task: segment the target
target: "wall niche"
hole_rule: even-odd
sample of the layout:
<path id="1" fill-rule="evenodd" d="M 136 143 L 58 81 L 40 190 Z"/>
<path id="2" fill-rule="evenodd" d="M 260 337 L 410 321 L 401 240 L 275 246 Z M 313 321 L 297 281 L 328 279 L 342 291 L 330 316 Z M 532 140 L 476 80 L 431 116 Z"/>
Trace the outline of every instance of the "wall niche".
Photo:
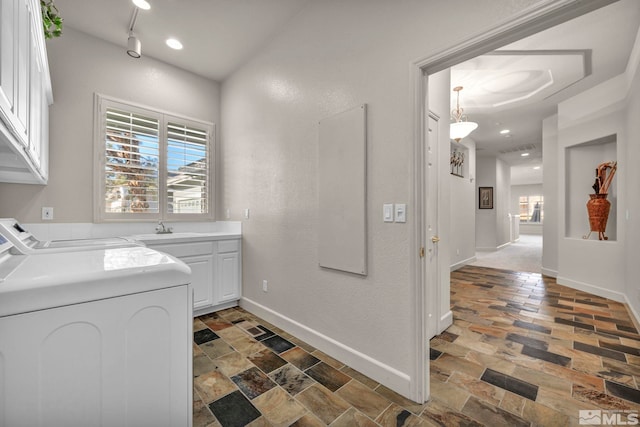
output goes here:
<path id="1" fill-rule="evenodd" d="M 465 145 L 458 143 L 452 142 L 450 145 L 450 174 L 457 177 L 464 178 L 469 176 L 469 149 Z"/>
<path id="2" fill-rule="evenodd" d="M 565 237 L 579 239 L 599 240 L 599 233 L 591 230 L 589 218 L 586 205 L 594 191 L 593 186 L 597 176 L 596 169 L 599 165 L 609 162 L 617 162 L 617 136 L 615 134 L 571 146 L 565 148 L 565 160 L 566 164 L 565 173 L 566 196 L 565 201 Z M 617 241 L 617 181 L 619 177 L 616 173 L 610 183 L 606 199 L 611 204 L 604 234 L 607 241 Z"/>

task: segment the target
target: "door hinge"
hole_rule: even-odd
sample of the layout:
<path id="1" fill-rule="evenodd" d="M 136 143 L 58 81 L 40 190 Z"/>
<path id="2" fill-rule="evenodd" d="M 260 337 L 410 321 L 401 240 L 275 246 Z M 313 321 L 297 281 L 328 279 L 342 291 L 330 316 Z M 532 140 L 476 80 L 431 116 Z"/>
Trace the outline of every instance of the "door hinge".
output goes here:
<path id="1" fill-rule="evenodd" d="M 425 248 L 423 247 L 421 247 L 419 252 L 420 258 L 424 258 L 425 256 Z"/>

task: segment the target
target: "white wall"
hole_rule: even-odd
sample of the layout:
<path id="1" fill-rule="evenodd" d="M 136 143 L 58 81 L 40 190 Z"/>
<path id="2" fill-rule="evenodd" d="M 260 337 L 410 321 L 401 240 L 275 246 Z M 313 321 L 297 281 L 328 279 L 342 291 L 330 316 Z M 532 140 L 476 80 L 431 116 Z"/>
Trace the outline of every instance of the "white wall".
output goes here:
<path id="1" fill-rule="evenodd" d="M 241 219 L 242 209 L 251 208 L 251 218 L 243 222 L 243 252 L 244 306 L 278 324 L 406 396 L 410 395 L 410 384 L 420 362 L 411 350 L 415 338 L 410 257 L 417 256 L 417 249 L 410 244 L 416 221 L 409 216 L 407 224 L 382 223 L 382 203 L 408 203 L 408 212 L 413 211 L 412 175 L 414 134 L 413 117 L 414 93 L 410 70 L 413 61 L 433 54 L 533 4 L 537 1 L 466 1 L 430 2 L 410 0 L 399 3 L 380 0 L 326 1 L 312 2 L 265 48 L 224 82 L 222 89 L 222 175 L 221 208 L 230 210 L 231 219 Z M 354 276 L 317 267 L 317 162 L 318 120 L 362 103 L 368 103 L 368 277 Z M 269 293 L 262 292 L 262 279 L 269 280 Z M 385 337 L 383 345 L 371 337 Z"/>
<path id="2" fill-rule="evenodd" d="M 558 273 L 558 247 L 560 238 L 559 233 L 559 209 L 558 204 L 560 203 L 559 194 L 559 176 L 558 169 L 559 169 L 557 152 L 558 150 L 558 117 L 555 115 L 543 120 L 543 162 L 544 166 L 543 177 L 543 182 L 544 206 L 545 214 L 543 232 L 542 273 L 552 277 L 556 277 Z"/>
<path id="3" fill-rule="evenodd" d="M 510 166 L 505 162 L 498 158 L 496 161 L 496 178 L 497 184 L 494 190 L 494 204 L 496 212 L 496 226 L 497 234 L 496 239 L 497 247 L 499 248 L 510 243 L 511 239 L 510 232 L 511 227 L 510 222 L 510 190 L 511 186 L 510 177 Z"/>
<path id="4" fill-rule="evenodd" d="M 476 188 L 475 201 L 476 223 L 476 249 L 483 250 L 496 250 L 497 246 L 497 237 L 495 205 L 495 189 L 497 184 L 496 171 L 496 157 L 477 157 L 476 166 Z M 478 187 L 494 187 L 494 209 L 478 209 L 479 198 Z"/>
<path id="5" fill-rule="evenodd" d="M 630 62 L 631 66 L 627 73 L 631 85 L 628 96 L 628 103 L 626 107 L 626 144 L 622 144 L 619 151 L 626 160 L 628 167 L 617 178 L 623 180 L 627 189 L 626 198 L 626 210 L 620 210 L 625 228 L 624 258 L 626 262 L 625 289 L 626 300 L 635 314 L 636 319 L 640 322 L 640 285 L 638 279 L 640 275 L 640 262 L 638 262 L 638 254 L 640 250 L 640 193 L 638 189 L 640 182 L 640 148 L 640 111 L 640 74 L 637 70 L 640 42 L 636 38 L 636 49 Z"/>
<path id="6" fill-rule="evenodd" d="M 617 212 L 612 214 L 618 217 L 613 219 L 617 224 L 617 240 L 602 241 L 581 239 L 590 230 L 585 210 L 595 175 L 596 162 L 610 160 L 615 153 L 606 151 L 597 159 L 587 152 L 589 161 L 578 162 L 573 154 L 582 150 L 584 143 L 616 134 L 617 152 L 626 152 L 628 142 L 638 138 L 628 135 L 624 110 L 627 90 L 623 76 L 619 76 L 558 105 L 558 146 L 557 151 L 559 170 L 559 233 L 558 283 L 563 284 L 621 301 L 625 300 L 625 270 L 626 223 L 622 216 L 626 209 L 627 199 L 638 198 L 637 191 L 627 192 L 624 176 L 627 167 L 635 167 L 623 156 L 617 156 L 618 172 L 615 178 Z M 582 188 L 575 183 L 576 179 L 584 182 Z M 584 234 L 578 231 L 579 226 L 584 229 Z"/>
<path id="7" fill-rule="evenodd" d="M 511 196 L 509 211 L 512 215 L 519 215 L 519 199 L 521 196 L 544 195 L 543 190 L 543 184 L 528 184 L 526 185 L 512 185 L 510 188 L 510 198 Z M 532 234 L 539 235 L 543 234 L 543 223 L 536 224 L 534 223 L 529 224 L 525 223 L 520 223 L 519 228 L 521 234 Z M 544 213 L 546 222 L 546 196 L 545 199 L 545 208 Z"/>
<path id="8" fill-rule="evenodd" d="M 476 173 L 477 177 L 476 184 L 475 208 L 476 216 L 476 250 L 496 250 L 510 242 L 510 221 L 509 217 L 510 195 L 510 168 L 503 160 L 491 156 L 477 157 L 476 164 Z M 478 209 L 478 187 L 493 187 L 493 194 L 494 198 L 493 209 Z"/>
<path id="9" fill-rule="evenodd" d="M 448 191 L 451 198 L 451 226 L 450 245 L 451 269 L 454 270 L 474 261 L 476 249 L 476 211 L 475 207 L 477 190 L 475 185 L 476 169 L 476 145 L 472 138 L 465 138 L 459 142 L 469 149 L 465 161 L 468 168 L 464 178 L 449 175 L 449 187 Z"/>
<path id="10" fill-rule="evenodd" d="M 89 223 L 93 221 L 93 105 L 95 92 L 131 102 L 219 124 L 219 87 L 218 83 L 144 56 L 136 60 L 127 55 L 124 48 L 105 42 L 65 26 L 64 36 L 47 42 L 48 55 L 54 95 L 54 103 L 50 108 L 49 182 L 47 186 L 40 186 L 13 184 L 0 184 L 0 217 L 14 217 L 24 222 L 36 223 L 41 222 L 41 206 L 54 207 L 54 222 L 79 223 Z"/>

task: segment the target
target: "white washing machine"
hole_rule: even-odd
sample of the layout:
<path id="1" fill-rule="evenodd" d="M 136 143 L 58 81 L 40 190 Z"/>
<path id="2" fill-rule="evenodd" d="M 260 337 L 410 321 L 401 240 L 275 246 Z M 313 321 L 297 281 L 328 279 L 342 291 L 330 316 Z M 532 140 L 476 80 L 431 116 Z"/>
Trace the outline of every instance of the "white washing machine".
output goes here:
<path id="1" fill-rule="evenodd" d="M 0 233 L 14 244 L 14 250 L 24 254 L 31 254 L 51 252 L 60 252 L 84 250 L 91 250 L 105 248 L 113 248 L 139 246 L 144 246 L 143 243 L 130 238 L 120 237 L 84 239 L 40 241 L 22 225 L 16 220 L 12 218 L 0 218 Z"/>
<path id="2" fill-rule="evenodd" d="M 122 426 L 127 425 L 192 426 L 192 296 L 189 267 L 177 259 L 143 246 L 64 252 L 41 253 L 37 255 L 17 254 L 13 243 L 0 234 L 0 426 Z"/>

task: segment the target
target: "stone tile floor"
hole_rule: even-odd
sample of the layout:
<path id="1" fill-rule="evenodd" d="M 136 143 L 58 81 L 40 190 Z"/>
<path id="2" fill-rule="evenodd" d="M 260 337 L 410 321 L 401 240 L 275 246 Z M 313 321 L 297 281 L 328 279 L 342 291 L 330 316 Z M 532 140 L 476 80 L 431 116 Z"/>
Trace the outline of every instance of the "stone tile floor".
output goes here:
<path id="1" fill-rule="evenodd" d="M 272 325 L 237 307 L 194 319 L 194 426 L 386 426 L 560 426 L 579 425 L 579 410 L 611 410 L 619 422 L 630 421 L 640 408 L 640 336 L 623 304 L 558 285 L 552 279 L 535 274 L 468 266 L 451 274 L 451 302 L 454 324 L 430 342 L 431 400 L 425 404 L 414 403 Z"/>

